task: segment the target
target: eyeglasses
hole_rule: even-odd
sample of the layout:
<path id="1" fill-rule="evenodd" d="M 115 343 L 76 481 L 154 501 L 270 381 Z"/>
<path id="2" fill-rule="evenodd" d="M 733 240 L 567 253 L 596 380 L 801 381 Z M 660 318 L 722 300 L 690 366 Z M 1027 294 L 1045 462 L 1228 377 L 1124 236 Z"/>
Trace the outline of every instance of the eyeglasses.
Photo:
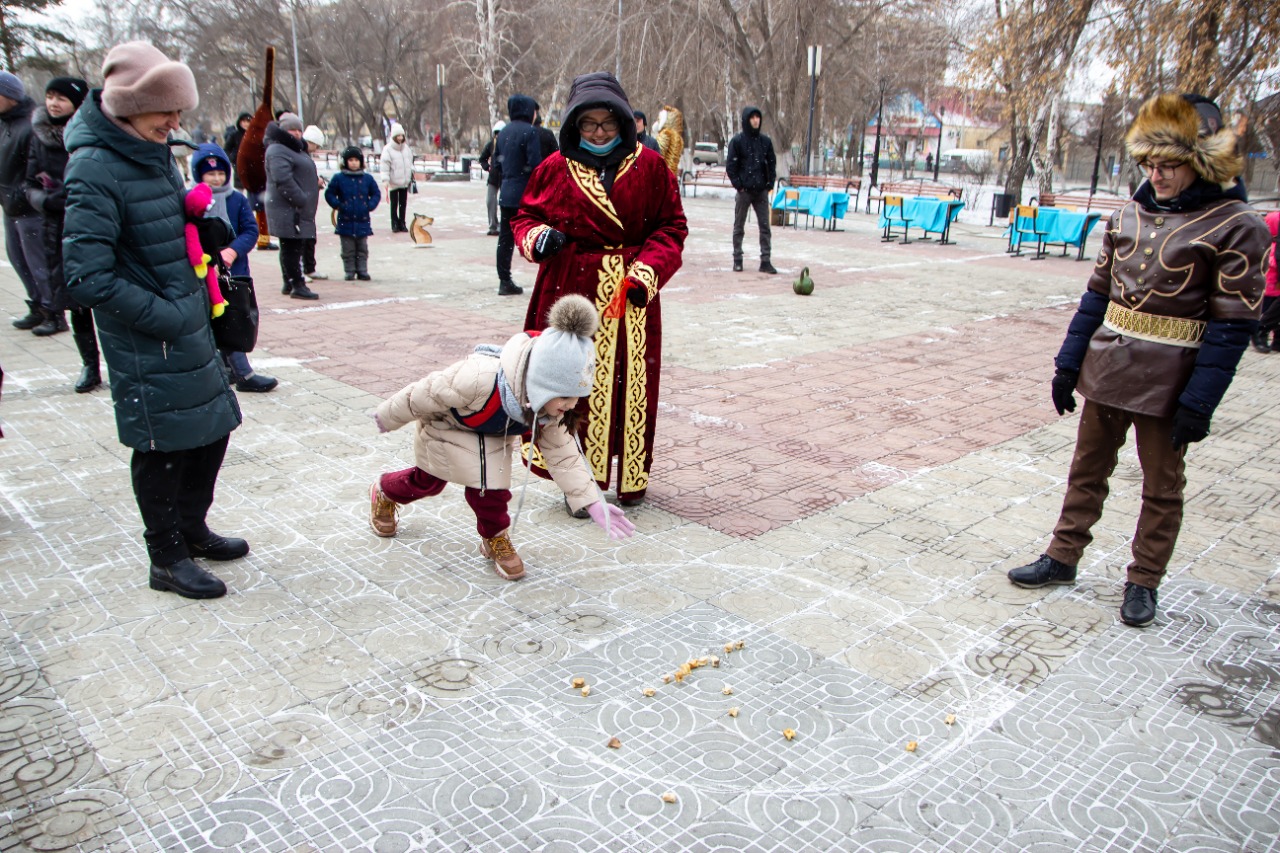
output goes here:
<path id="1" fill-rule="evenodd" d="M 1163 163 L 1159 164 L 1148 162 L 1143 162 L 1138 165 L 1151 175 L 1159 175 L 1163 177 L 1170 177 L 1180 168 L 1186 164 L 1185 162 L 1175 163 Z"/>
<path id="2" fill-rule="evenodd" d="M 586 134 L 592 134 L 599 130 L 603 130 L 609 133 L 616 132 L 619 128 L 619 122 L 614 118 L 609 118 L 602 122 L 598 122 L 588 119 L 584 119 L 578 122 L 578 128 L 581 133 Z"/>

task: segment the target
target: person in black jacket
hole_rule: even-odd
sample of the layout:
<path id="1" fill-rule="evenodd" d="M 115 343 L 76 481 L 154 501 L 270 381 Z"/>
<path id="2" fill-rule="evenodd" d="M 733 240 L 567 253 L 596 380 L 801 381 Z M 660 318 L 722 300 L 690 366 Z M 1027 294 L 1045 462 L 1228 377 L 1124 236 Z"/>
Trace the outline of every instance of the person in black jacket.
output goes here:
<path id="1" fill-rule="evenodd" d="M 479 165 L 487 174 L 487 189 L 486 202 L 488 218 L 488 236 L 499 236 L 498 213 L 498 195 L 502 180 L 502 170 L 496 159 L 496 149 L 499 133 L 504 128 L 506 123 L 500 120 L 493 125 L 493 134 L 489 142 L 487 142 L 479 157 Z"/>
<path id="2" fill-rule="evenodd" d="M 535 112 L 533 123 L 538 132 L 540 148 L 544 160 L 553 153 L 559 151 L 559 143 L 555 133 L 544 126 L 540 106 L 538 106 Z"/>
<path id="3" fill-rule="evenodd" d="M 656 139 L 651 135 L 647 133 L 647 119 L 645 113 L 639 110 L 633 110 L 637 134 L 637 141 L 654 151 L 661 154 L 661 149 Z"/>
<path id="4" fill-rule="evenodd" d="M 538 130 L 532 123 L 537 111 L 537 103 L 527 95 L 513 94 L 508 99 L 509 122 L 497 140 L 498 162 L 503 173 L 498 202 L 501 210 L 499 240 L 497 249 L 496 264 L 499 281 L 498 295 L 520 295 L 524 290 L 515 284 L 511 277 L 511 263 L 515 244 L 510 222 L 516 213 L 530 176 L 543 158 Z"/>
<path id="5" fill-rule="evenodd" d="M 15 328 L 33 331 L 39 327 L 42 335 L 66 330 L 65 318 L 59 327 L 55 320 L 51 326 L 47 321 L 53 314 L 52 300 L 49 291 L 43 239 L 43 219 L 27 201 L 25 190 L 27 160 L 32 130 L 31 117 L 36 105 L 27 94 L 21 80 L 9 72 L 0 71 L 0 206 L 3 210 L 6 248 L 9 261 L 22 282 L 27 294 L 28 314 L 12 322 Z"/>
<path id="6" fill-rule="evenodd" d="M 100 355 L 91 311 L 72 300 L 67 291 L 62 260 L 62 245 L 66 198 L 64 178 L 68 157 L 64 142 L 64 129 L 89 93 L 89 84 L 80 78 L 58 77 L 48 81 L 45 92 L 45 106 L 35 109 L 32 122 L 33 132 L 28 151 L 25 191 L 29 204 L 41 215 L 45 259 L 54 316 L 46 320 L 47 333 L 53 333 L 60 320 L 65 324 L 64 311 L 71 308 L 71 328 L 82 362 L 82 369 L 74 388 L 77 393 L 85 393 L 101 386 Z M 32 332 L 42 334 L 42 326 L 37 326 Z"/>
<path id="7" fill-rule="evenodd" d="M 770 137 L 761 133 L 762 112 L 754 106 L 747 106 L 742 111 L 742 131 L 734 136 L 729 143 L 726 170 L 731 183 L 736 191 L 733 236 L 733 271 L 742 271 L 742 243 L 748 206 L 754 209 L 760 233 L 760 272 L 776 274 L 777 270 L 771 264 L 771 231 L 769 222 L 770 194 L 776 182 L 776 158 Z"/>
<path id="8" fill-rule="evenodd" d="M 237 119 L 236 125 L 226 134 L 224 149 L 233 165 L 236 161 L 238 152 L 252 118 L 250 113 L 242 112 Z M 234 176 L 234 189 L 244 189 L 238 171 Z"/>

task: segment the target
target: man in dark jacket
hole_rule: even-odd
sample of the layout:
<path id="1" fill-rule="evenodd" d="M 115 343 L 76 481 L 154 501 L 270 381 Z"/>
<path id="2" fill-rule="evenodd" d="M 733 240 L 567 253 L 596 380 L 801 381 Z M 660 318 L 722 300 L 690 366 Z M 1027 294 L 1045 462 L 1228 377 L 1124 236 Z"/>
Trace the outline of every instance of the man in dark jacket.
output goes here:
<path id="1" fill-rule="evenodd" d="M 12 322 L 15 328 L 32 331 L 53 316 L 53 299 L 49 291 L 43 239 L 43 219 L 29 204 L 25 191 L 28 154 L 32 130 L 31 117 L 36 105 L 26 93 L 22 81 L 10 72 L 0 72 L 0 207 L 3 211 L 7 254 L 27 293 L 28 314 Z M 64 319 L 57 331 L 67 329 Z"/>
<path id="2" fill-rule="evenodd" d="M 528 96 L 514 94 L 508 98 L 509 122 L 499 136 L 496 147 L 498 152 L 497 160 L 502 172 L 502 181 L 499 194 L 500 218 L 500 229 L 496 260 L 499 282 L 498 295 L 520 295 L 524 290 L 515 284 L 511 277 L 511 263 L 515 244 L 510 221 L 517 211 L 530 176 L 543 158 L 537 129 L 532 123 L 537 111 L 537 103 Z"/>
<path id="3" fill-rule="evenodd" d="M 496 159 L 497 152 L 496 147 L 499 133 L 504 128 L 506 123 L 498 120 L 493 126 L 493 135 L 484 147 L 479 157 L 479 165 L 487 173 L 486 202 L 488 218 L 488 236 L 499 236 L 498 211 L 498 196 L 502 180 L 502 170 Z"/>
<path id="4" fill-rule="evenodd" d="M 1235 134 L 1223 128 L 1218 107 L 1199 96 L 1167 94 L 1153 97 L 1142 106 L 1124 141 L 1129 153 L 1148 175 L 1127 206 L 1113 214 L 1103 234 L 1096 265 L 1056 358 L 1050 396 L 1059 414 L 1076 410 L 1075 389 L 1085 398 L 1061 512 L 1047 550 L 1035 561 L 1007 572 L 1012 583 L 1025 588 L 1073 584 L 1094 524 L 1099 520 L 1119 451 L 1132 426 L 1142 473 L 1141 507 L 1132 543 L 1120 619 L 1129 626 L 1144 627 L 1156 618 L 1157 594 L 1181 530 L 1187 448 L 1208 437 L 1212 416 L 1227 389 L 1258 320 L 1270 234 L 1261 217 L 1247 203 L 1238 177 L 1243 167 Z"/>
<path id="5" fill-rule="evenodd" d="M 776 158 L 770 137 L 761 133 L 762 112 L 754 106 L 747 106 L 742 111 L 742 131 L 735 135 L 729 143 L 726 170 L 731 183 L 736 191 L 733 236 L 733 271 L 742 271 L 742 244 L 748 207 L 755 211 L 760 237 L 760 272 L 774 274 L 778 271 L 771 264 L 771 231 L 769 222 L 770 194 L 776 182 Z"/>
<path id="6" fill-rule="evenodd" d="M 66 207 L 64 261 L 71 297 L 93 309 L 107 364 L 120 442 L 133 450 L 131 468 L 134 493 L 145 528 L 144 537 L 150 560 L 149 587 L 195 599 L 224 596 L 226 585 L 191 559 L 232 560 L 249 554 L 246 540 L 220 536 L 209 529 L 206 520 L 230 434 L 241 422 L 240 408 L 221 366 L 210 322 L 211 306 L 207 289 L 189 262 L 186 248 L 183 182 L 166 141 L 183 113 L 198 106 L 197 86 L 190 70 L 144 42 L 113 46 L 103 65 L 104 88 L 92 91 L 67 129 Z"/>
<path id="7" fill-rule="evenodd" d="M 539 141 L 542 158 L 543 160 L 559 150 L 559 143 L 555 133 L 548 128 L 544 126 L 542 113 L 539 105 L 535 111 L 533 123 L 539 134 Z"/>
<path id="8" fill-rule="evenodd" d="M 225 138 L 225 151 L 231 163 L 235 163 L 240 147 L 252 118 L 250 113 L 242 112 L 237 119 L 236 125 L 228 132 Z M 234 175 L 234 189 L 244 189 L 237 171 Z"/>
<path id="9" fill-rule="evenodd" d="M 661 149 L 657 140 L 651 135 L 647 133 L 647 119 L 645 113 L 639 110 L 633 110 L 635 121 L 637 137 L 637 141 L 654 151 L 661 154 Z"/>

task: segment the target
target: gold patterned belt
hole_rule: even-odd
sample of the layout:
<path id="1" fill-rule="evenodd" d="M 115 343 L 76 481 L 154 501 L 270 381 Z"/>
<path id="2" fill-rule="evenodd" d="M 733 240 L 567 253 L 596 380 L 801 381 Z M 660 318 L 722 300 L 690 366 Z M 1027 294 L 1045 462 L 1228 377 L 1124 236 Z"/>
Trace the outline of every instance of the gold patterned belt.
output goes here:
<path id="1" fill-rule="evenodd" d="M 1200 320 L 1155 315 L 1130 309 L 1115 302 L 1109 302 L 1103 325 L 1115 332 L 1131 337 L 1165 344 L 1190 348 L 1199 348 L 1207 323 Z"/>

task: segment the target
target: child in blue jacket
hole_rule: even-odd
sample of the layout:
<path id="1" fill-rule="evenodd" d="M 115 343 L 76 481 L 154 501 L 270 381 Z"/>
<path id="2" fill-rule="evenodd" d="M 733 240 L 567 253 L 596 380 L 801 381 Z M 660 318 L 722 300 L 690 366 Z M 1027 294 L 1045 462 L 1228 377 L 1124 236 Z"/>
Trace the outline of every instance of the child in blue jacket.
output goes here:
<path id="1" fill-rule="evenodd" d="M 380 204 L 381 194 L 377 181 L 364 171 L 364 157 L 360 148 L 351 145 L 342 152 L 343 169 L 331 179 L 325 192 L 325 201 L 337 211 L 336 232 L 340 237 L 342 257 L 346 280 L 369 281 L 367 237 L 373 234 L 370 213 Z"/>
<path id="2" fill-rule="evenodd" d="M 254 213 L 248 200 L 229 183 L 231 168 L 229 158 L 220 146 L 210 143 L 199 146 L 192 155 L 191 169 L 194 180 L 208 184 L 213 191 L 214 206 L 207 216 L 217 216 L 229 224 L 235 236 L 232 242 L 220 251 L 221 259 L 232 275 L 250 276 L 247 254 L 257 246 L 259 231 Z M 241 392 L 267 392 L 275 388 L 279 382 L 275 378 L 255 373 L 244 352 L 220 351 L 237 390 Z"/>

